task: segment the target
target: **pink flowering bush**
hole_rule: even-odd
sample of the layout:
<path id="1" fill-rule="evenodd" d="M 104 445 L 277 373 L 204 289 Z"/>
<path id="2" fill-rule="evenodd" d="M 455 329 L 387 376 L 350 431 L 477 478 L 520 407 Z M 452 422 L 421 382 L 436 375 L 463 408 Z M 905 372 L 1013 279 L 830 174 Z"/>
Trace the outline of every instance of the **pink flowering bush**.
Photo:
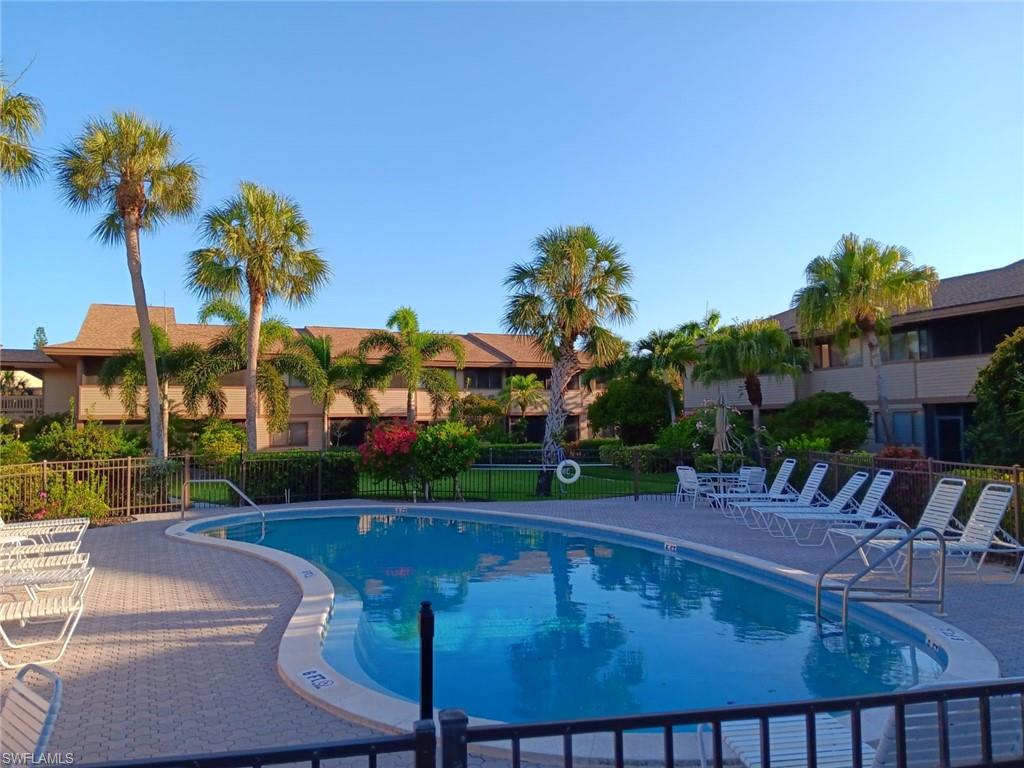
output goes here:
<path id="1" fill-rule="evenodd" d="M 404 484 L 412 478 L 414 459 L 414 449 L 419 432 L 415 427 L 401 423 L 389 422 L 378 425 L 367 432 L 363 443 L 358 447 L 362 468 L 373 478 L 380 481 L 389 480 Z"/>

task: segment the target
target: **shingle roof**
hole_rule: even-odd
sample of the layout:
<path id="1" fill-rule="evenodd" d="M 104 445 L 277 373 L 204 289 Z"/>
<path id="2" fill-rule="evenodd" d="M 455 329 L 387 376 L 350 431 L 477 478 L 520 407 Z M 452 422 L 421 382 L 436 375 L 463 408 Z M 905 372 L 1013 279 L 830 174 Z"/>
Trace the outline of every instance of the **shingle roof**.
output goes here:
<path id="1" fill-rule="evenodd" d="M 131 347 L 133 333 L 139 325 L 134 305 L 91 304 L 76 338 L 72 341 L 49 345 L 44 349 L 48 354 L 79 353 L 86 351 L 111 352 Z M 170 307 L 149 306 L 150 324 L 166 329 L 172 345 L 191 342 L 205 345 L 218 336 L 225 327 L 217 325 L 181 324 L 176 322 L 174 309 Z"/>
<path id="2" fill-rule="evenodd" d="M 52 367 L 58 365 L 55 361 L 43 352 L 35 349 L 25 349 L 7 348 L 0 346 L 0 365 L 7 366 L 23 365 L 31 367 Z"/>
<path id="3" fill-rule="evenodd" d="M 933 294 L 932 306 L 928 309 L 895 316 L 892 319 L 894 325 L 917 320 L 919 316 L 931 311 L 952 309 L 958 307 L 966 307 L 971 305 L 1020 297 L 1024 298 L 1024 259 L 999 268 L 945 278 L 941 279 Z M 790 332 L 797 332 L 796 314 L 795 309 L 791 308 L 771 316 Z"/>
<path id="4" fill-rule="evenodd" d="M 486 333 L 470 333 L 471 338 L 489 347 L 515 365 L 522 366 L 551 366 L 551 357 L 531 338 L 517 335 Z"/>

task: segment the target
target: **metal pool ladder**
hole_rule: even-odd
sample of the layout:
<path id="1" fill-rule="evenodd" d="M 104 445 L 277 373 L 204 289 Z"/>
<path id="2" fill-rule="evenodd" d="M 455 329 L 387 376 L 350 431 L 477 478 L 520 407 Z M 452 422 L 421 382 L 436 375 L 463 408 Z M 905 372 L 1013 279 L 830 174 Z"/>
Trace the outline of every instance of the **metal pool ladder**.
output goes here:
<path id="1" fill-rule="evenodd" d="M 869 560 L 864 545 L 886 531 L 907 527 L 900 521 L 893 520 L 880 525 L 850 548 L 842 552 L 838 558 L 817 575 L 815 602 L 816 618 L 820 619 L 822 615 L 822 596 L 825 591 L 842 591 L 842 624 L 845 630 L 848 621 L 849 605 L 850 601 L 871 602 L 894 602 L 938 605 L 936 615 L 944 616 L 944 599 L 946 564 L 946 542 L 942 533 L 933 528 L 923 526 L 909 530 L 905 537 L 883 550 L 875 560 Z M 929 585 L 938 583 L 935 593 L 914 593 L 913 569 L 914 561 L 914 541 L 925 536 L 939 542 L 939 563 L 936 577 Z M 859 582 L 904 549 L 908 550 L 905 554 L 905 582 L 903 586 L 862 586 Z M 830 572 L 859 551 L 867 564 L 843 583 L 829 584 L 824 583 Z M 895 568 L 891 563 L 887 566 L 895 573 Z"/>
<path id="2" fill-rule="evenodd" d="M 266 516 L 264 511 L 233 482 L 225 478 L 205 478 L 203 479 L 191 479 L 185 480 L 183 491 L 192 485 L 199 484 L 223 484 L 229 487 L 233 491 L 259 514 L 261 522 L 261 530 L 260 535 L 255 543 L 260 543 L 264 540 L 266 533 Z M 181 513 L 182 520 L 184 518 L 184 506 Z"/>

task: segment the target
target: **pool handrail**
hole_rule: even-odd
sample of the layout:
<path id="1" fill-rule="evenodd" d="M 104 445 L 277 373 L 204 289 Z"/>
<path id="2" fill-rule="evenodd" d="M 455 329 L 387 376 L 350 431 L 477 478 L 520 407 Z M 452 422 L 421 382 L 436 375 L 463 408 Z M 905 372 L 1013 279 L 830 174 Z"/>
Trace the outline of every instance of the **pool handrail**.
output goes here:
<path id="1" fill-rule="evenodd" d="M 261 521 L 261 534 L 255 543 L 260 543 L 264 540 L 266 533 L 266 515 L 263 509 L 260 507 L 232 481 L 225 478 L 211 478 L 193 479 L 189 478 L 184 481 L 183 486 L 183 495 L 187 494 L 187 490 L 191 485 L 198 484 L 222 484 L 226 485 L 259 514 Z M 184 520 L 185 508 L 183 503 L 181 514 L 181 519 Z"/>

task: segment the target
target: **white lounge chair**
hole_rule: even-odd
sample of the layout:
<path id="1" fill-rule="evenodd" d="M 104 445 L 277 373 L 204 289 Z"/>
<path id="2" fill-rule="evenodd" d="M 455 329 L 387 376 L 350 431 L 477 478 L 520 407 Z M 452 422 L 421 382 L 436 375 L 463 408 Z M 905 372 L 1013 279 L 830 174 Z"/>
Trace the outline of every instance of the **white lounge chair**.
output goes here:
<path id="1" fill-rule="evenodd" d="M 81 539 L 90 522 L 88 518 L 72 518 L 6 523 L 0 517 L 0 542 L 9 541 L 20 541 L 28 543 L 40 544 L 51 543 L 57 541 L 76 541 Z"/>
<path id="2" fill-rule="evenodd" d="M 976 572 L 980 579 L 982 566 L 989 554 L 1024 554 L 1024 547 L 1000 526 L 1014 493 L 1013 486 L 1001 483 L 989 483 L 984 487 L 964 528 L 959 537 L 946 541 L 947 570 L 963 570 Z M 939 543 L 926 540 L 914 543 L 915 552 L 929 553 L 934 557 L 938 557 Z M 1024 569 L 1023 556 L 1012 577 L 1007 583 L 1015 583 Z M 954 562 L 950 566 L 950 557 Z"/>
<path id="3" fill-rule="evenodd" d="M 0 754 L 7 756 L 31 756 L 30 764 L 40 764 L 60 710 L 62 694 L 62 681 L 56 673 L 35 664 L 27 664 L 19 670 L 0 707 Z M 48 680 L 50 684 L 49 699 L 45 698 L 30 687 L 25 680 L 30 673 Z"/>
<path id="4" fill-rule="evenodd" d="M 27 542 L 19 539 L 0 539 L 0 559 L 14 558 L 23 559 L 75 554 L 80 549 L 81 539 L 50 542 L 40 544 Z"/>
<path id="5" fill-rule="evenodd" d="M 726 516 L 732 517 L 737 516 L 730 502 L 748 501 L 753 497 L 763 499 L 776 499 L 783 500 L 789 497 L 795 499 L 798 495 L 797 491 L 789 485 L 789 479 L 797 463 L 795 459 L 789 458 L 780 465 L 772 484 L 766 494 L 759 491 L 749 491 L 731 490 L 724 492 L 708 494 L 712 504 L 719 507 Z"/>
<path id="6" fill-rule="evenodd" d="M 679 505 L 680 500 L 691 502 L 691 507 L 695 508 L 698 498 L 708 492 L 711 487 L 700 480 L 695 469 L 688 466 L 677 466 L 676 471 L 678 479 L 674 504 Z"/>
<path id="7" fill-rule="evenodd" d="M 757 512 L 765 517 L 766 523 L 765 529 L 773 536 L 791 538 L 797 543 L 803 545 L 811 545 L 810 538 L 815 528 L 819 525 L 823 515 L 834 515 L 836 519 L 855 504 L 854 497 L 868 477 L 868 472 L 858 471 L 851 476 L 826 507 L 793 505 L 769 507 L 756 506 Z M 801 539 L 799 530 L 804 526 L 809 527 L 808 533 Z M 819 545 L 824 542 L 824 535 L 821 541 L 814 545 Z"/>
<path id="8" fill-rule="evenodd" d="M 820 462 L 813 466 L 798 496 L 770 497 L 764 497 L 752 496 L 744 500 L 729 501 L 730 506 L 738 511 L 744 523 L 750 528 L 763 529 L 767 526 L 767 519 L 766 515 L 756 510 L 794 506 L 810 506 L 827 503 L 828 499 L 821 494 L 820 487 L 828 470 L 828 464 Z"/>
<path id="9" fill-rule="evenodd" d="M 0 573 L 14 569 L 64 569 L 72 567 L 83 567 L 88 565 L 89 554 L 85 552 L 78 552 L 66 554 L 19 558 L 14 556 L 10 550 L 0 552 Z"/>
<path id="10" fill-rule="evenodd" d="M 63 656 L 84 610 L 84 596 L 94 571 L 90 567 L 81 580 L 75 583 L 70 593 L 51 597 L 0 602 L 0 641 L 5 649 L 18 649 L 59 644 L 59 650 L 55 656 L 44 659 L 32 659 L 33 663 L 41 664 L 55 662 Z M 56 637 L 18 641 L 12 639 L 5 626 L 12 623 L 22 626 L 26 624 L 58 622 L 64 621 Z M 13 662 L 0 652 L 0 668 L 16 668 L 27 662 Z"/>
<path id="11" fill-rule="evenodd" d="M 962 527 L 954 518 L 954 514 L 966 486 L 966 479 L 946 477 L 939 480 L 928 501 L 922 514 L 915 527 L 931 528 L 946 537 L 951 535 L 957 537 Z M 910 527 L 905 524 L 903 528 L 897 528 L 880 533 L 857 550 L 865 564 L 869 564 L 869 558 L 866 549 L 887 549 L 897 544 L 906 537 Z M 836 535 L 847 537 L 859 541 L 865 538 L 870 531 L 862 527 L 848 528 L 840 526 L 829 529 L 829 537 Z M 895 555 L 894 571 L 900 570 L 907 555 L 907 549 L 899 549 Z"/>
<path id="12" fill-rule="evenodd" d="M 771 766 L 779 768 L 794 768 L 808 765 L 806 737 L 807 720 L 802 716 L 772 717 L 769 722 L 769 743 Z M 816 752 L 818 768 L 849 768 L 852 764 L 852 738 L 849 729 L 829 714 L 822 713 L 815 716 Z M 723 741 L 747 768 L 761 768 L 763 761 L 760 739 L 760 721 L 756 720 L 722 722 L 722 733 Z M 702 768 L 710 764 L 711 759 L 706 751 L 703 734 L 704 725 L 698 728 L 698 748 Z M 869 765 L 874 757 L 874 751 L 869 744 L 861 744 L 863 765 Z"/>
<path id="13" fill-rule="evenodd" d="M 815 507 L 808 510 L 778 510 L 772 515 L 772 519 L 785 521 L 786 525 L 793 530 L 795 539 L 798 544 L 806 546 L 819 546 L 829 539 L 829 532 L 837 526 L 845 526 L 849 529 L 863 530 L 865 527 L 877 525 L 884 521 L 897 519 L 896 514 L 884 503 L 883 498 L 894 476 L 894 471 L 886 469 L 877 471 L 860 503 L 852 497 L 847 505 L 855 511 L 836 513 L 832 507 L 826 508 Z M 812 533 L 819 525 L 823 530 L 821 540 L 816 542 L 811 540 Z M 807 534 L 801 539 L 796 538 L 795 531 L 803 526 L 808 528 Z"/>

